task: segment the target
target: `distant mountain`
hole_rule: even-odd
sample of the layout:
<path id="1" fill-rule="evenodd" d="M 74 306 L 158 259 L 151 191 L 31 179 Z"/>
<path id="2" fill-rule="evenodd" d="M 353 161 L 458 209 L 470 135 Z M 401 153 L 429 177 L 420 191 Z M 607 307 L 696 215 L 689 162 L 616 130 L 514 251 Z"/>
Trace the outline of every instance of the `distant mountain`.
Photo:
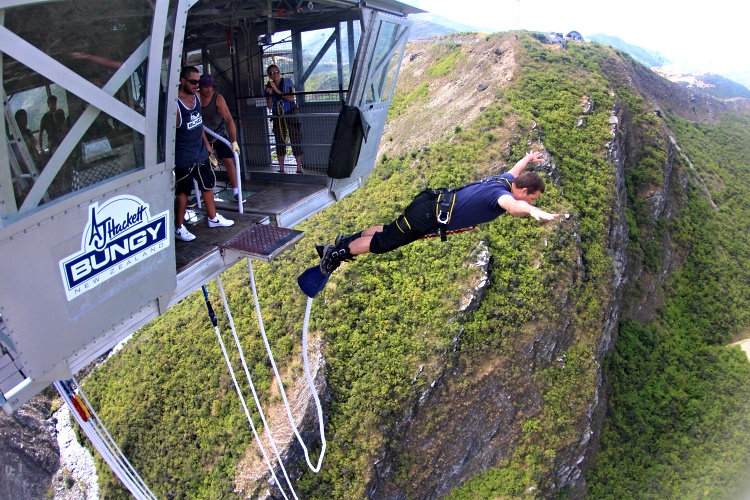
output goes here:
<path id="1" fill-rule="evenodd" d="M 613 47 L 628 54 L 638 61 L 654 70 L 666 78 L 683 86 L 696 89 L 718 98 L 725 99 L 737 97 L 750 98 L 750 74 L 732 74 L 733 80 L 721 75 L 688 69 L 672 63 L 657 52 L 627 43 L 618 37 L 601 34 L 595 34 L 585 37 L 589 40 Z"/>
<path id="2" fill-rule="evenodd" d="M 664 77 L 672 81 L 688 88 L 695 88 L 715 97 L 725 99 L 737 97 L 750 98 L 750 90 L 745 86 L 718 74 L 708 73 L 696 73 L 681 71 L 671 66 L 665 66 L 652 68 L 652 69 Z"/>
<path id="3" fill-rule="evenodd" d="M 458 32 L 483 32 L 490 33 L 497 30 L 462 24 L 452 21 L 430 13 L 420 14 L 410 15 L 409 18 L 413 23 L 409 39 L 412 40 L 432 38 Z"/>
<path id="4" fill-rule="evenodd" d="M 736 71 L 732 72 L 728 72 L 723 76 L 725 76 L 733 81 L 737 82 L 741 84 L 746 88 L 750 89 L 750 71 Z"/>
<path id="5" fill-rule="evenodd" d="M 653 69 L 666 78 L 687 87 L 697 89 L 716 97 L 724 99 L 736 97 L 750 98 L 750 74 L 739 75 L 730 75 L 736 78 L 732 80 L 720 75 L 680 69 L 669 60 L 657 52 L 625 42 L 621 38 L 600 33 L 586 36 L 587 40 L 603 44 L 625 52 L 644 65 Z M 484 32 L 491 33 L 497 30 L 458 23 L 429 13 L 408 16 L 413 23 L 410 35 L 410 40 L 418 40 L 438 37 L 460 32 Z"/>
<path id="6" fill-rule="evenodd" d="M 615 36 L 611 36 L 600 33 L 586 36 L 588 40 L 600 43 L 620 50 L 630 55 L 643 64 L 650 67 L 661 66 L 667 65 L 671 62 L 658 53 L 641 47 L 630 44 Z"/>

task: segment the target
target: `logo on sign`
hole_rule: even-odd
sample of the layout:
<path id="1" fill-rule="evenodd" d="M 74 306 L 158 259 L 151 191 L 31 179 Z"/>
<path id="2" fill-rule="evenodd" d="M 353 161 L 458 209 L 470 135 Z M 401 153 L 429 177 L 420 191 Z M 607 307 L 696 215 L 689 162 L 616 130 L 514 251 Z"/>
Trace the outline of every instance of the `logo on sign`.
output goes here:
<path id="1" fill-rule="evenodd" d="M 169 211 L 151 217 L 148 205 L 135 196 L 123 195 L 112 198 L 100 207 L 98 203 L 89 206 L 89 220 L 83 234 L 80 251 L 63 259 L 59 263 L 68 301 L 92 289 L 123 271 L 169 247 Z"/>

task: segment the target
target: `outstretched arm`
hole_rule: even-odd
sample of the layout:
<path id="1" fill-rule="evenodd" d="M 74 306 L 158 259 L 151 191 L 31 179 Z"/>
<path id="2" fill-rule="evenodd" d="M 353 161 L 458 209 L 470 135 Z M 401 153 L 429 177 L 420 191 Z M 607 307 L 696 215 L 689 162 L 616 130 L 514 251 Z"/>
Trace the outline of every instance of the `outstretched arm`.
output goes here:
<path id="1" fill-rule="evenodd" d="M 511 215 L 517 217 L 532 216 L 536 221 L 545 220 L 553 220 L 559 217 L 561 214 L 554 214 L 546 212 L 522 200 L 516 200 L 511 194 L 505 194 L 498 199 L 498 204 Z"/>
<path id="2" fill-rule="evenodd" d="M 87 53 L 81 52 L 71 52 L 70 56 L 76 59 L 86 59 L 106 67 L 114 69 L 119 69 L 123 64 L 123 62 L 110 59 L 105 57 L 93 55 Z"/>
<path id="3" fill-rule="evenodd" d="M 543 154 L 544 153 L 536 151 L 538 152 L 530 152 L 525 155 L 522 159 L 517 162 L 513 168 L 509 171 L 514 177 L 518 177 L 527 166 L 531 162 L 537 163 L 542 162 Z"/>

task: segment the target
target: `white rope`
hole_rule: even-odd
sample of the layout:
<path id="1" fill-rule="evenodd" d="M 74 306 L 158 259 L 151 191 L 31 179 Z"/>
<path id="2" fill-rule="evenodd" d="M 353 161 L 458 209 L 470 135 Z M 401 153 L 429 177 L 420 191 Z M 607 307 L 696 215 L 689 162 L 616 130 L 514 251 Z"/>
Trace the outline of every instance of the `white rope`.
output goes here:
<path id="1" fill-rule="evenodd" d="M 288 500 L 287 495 L 281 487 L 264 447 L 261 441 L 251 417 L 250 413 L 232 367 L 231 362 L 220 333 L 218 326 L 214 323 L 214 329 L 222 351 L 226 363 L 235 387 L 237 393 L 255 438 L 268 468 L 274 480 L 285 499 Z M 204 286 L 204 294 L 208 294 L 207 293 Z M 215 316 L 211 321 L 215 322 Z"/>
<path id="2" fill-rule="evenodd" d="M 298 498 L 285 468 L 279 452 L 264 413 L 247 365 L 243 350 L 237 335 L 232 315 L 227 302 L 226 297 L 220 277 L 217 276 L 217 282 L 221 297 L 229 322 L 234 341 L 238 351 L 243 368 L 253 396 L 256 407 L 261 419 L 269 441 L 273 449 L 288 485 L 295 499 Z M 228 367 L 232 374 L 233 380 L 235 376 L 233 368 L 228 363 Z M 238 393 L 241 390 L 237 387 Z"/>
<path id="3" fill-rule="evenodd" d="M 310 460 L 308 450 L 300 434 L 291 412 L 290 406 L 267 338 L 262 319 L 251 259 L 247 258 L 252 291 L 260 330 L 268 356 L 274 371 L 290 424 L 298 441 L 302 448 L 309 468 L 316 474 L 320 471 L 327 446 L 324 427 L 322 407 L 310 372 L 309 361 L 307 356 L 308 344 L 307 335 L 312 298 L 308 298 L 303 324 L 302 341 L 302 352 L 305 377 L 315 402 L 319 421 L 319 433 L 321 438 L 322 446 L 317 465 L 313 466 Z"/>
<path id="4" fill-rule="evenodd" d="M 72 402 L 69 391 L 62 382 L 57 381 L 54 385 L 69 408 L 71 413 L 92 444 L 115 474 L 136 499 L 157 499 L 140 477 L 108 433 L 83 393 L 78 382 L 74 381 L 91 417 L 85 421 Z"/>
<path id="5" fill-rule="evenodd" d="M 239 213 L 244 213 L 241 178 L 239 166 L 240 165 L 238 153 L 232 149 L 232 145 L 224 138 L 208 128 L 204 126 L 203 128 L 205 132 L 223 143 L 233 152 L 235 169 L 235 178 L 237 183 L 238 195 L 238 207 Z M 195 193 L 198 193 L 197 188 Z"/>
<path id="6" fill-rule="evenodd" d="M 260 332 L 280 390 L 288 418 L 295 435 L 303 450 L 309 468 L 316 474 L 320 471 L 327 446 L 325 434 L 322 408 L 310 370 L 308 355 L 308 329 L 312 298 L 308 298 L 303 324 L 302 341 L 302 353 L 304 369 L 307 384 L 311 392 L 316 405 L 322 446 L 317 466 L 313 466 L 309 457 L 309 452 L 303 441 L 293 417 L 284 386 L 273 356 L 263 323 L 251 259 L 247 258 L 252 290 Z M 294 498 L 299 500 L 284 465 L 264 413 L 247 364 L 226 297 L 220 277 L 216 277 L 217 283 L 235 344 L 260 417 L 264 426 L 269 442 L 273 449 L 288 486 Z M 259 447 L 274 480 L 285 499 L 287 497 L 276 475 L 250 415 L 250 413 L 238 382 L 219 329 L 217 320 L 208 300 L 208 293 L 204 285 L 203 289 L 212 323 L 235 388 Z"/>

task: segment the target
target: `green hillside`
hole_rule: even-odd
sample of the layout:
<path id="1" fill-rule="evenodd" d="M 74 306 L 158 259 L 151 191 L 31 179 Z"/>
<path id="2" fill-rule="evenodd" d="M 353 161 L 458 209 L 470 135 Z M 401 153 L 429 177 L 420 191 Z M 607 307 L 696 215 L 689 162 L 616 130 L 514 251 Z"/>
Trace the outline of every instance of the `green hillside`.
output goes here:
<path id="1" fill-rule="evenodd" d="M 725 497 L 736 492 L 750 468 L 750 364 L 739 350 L 721 346 L 749 328 L 749 235 L 750 117 L 726 114 L 712 124 L 688 122 L 665 106 L 661 119 L 623 74 L 633 63 L 605 47 L 570 43 L 565 51 L 522 33 L 506 33 L 464 43 L 429 44 L 418 64 L 402 70 L 390 119 L 407 121 L 439 92 L 470 71 L 491 71 L 500 56 L 515 63 L 514 76 L 492 83 L 476 118 L 467 123 L 450 114 L 420 124 L 425 136 L 438 129 L 437 140 L 418 148 L 401 147 L 407 137 L 383 137 L 390 144 L 365 186 L 301 225 L 307 238 L 269 265 L 254 263 L 265 323 L 280 370 L 289 378 L 300 376 L 300 334 L 306 298 L 296 289 L 295 276 L 317 259 L 313 245 L 393 218 L 424 187 L 455 186 L 511 166 L 530 149 L 544 149 L 554 161 L 539 207 L 571 216 L 547 224 L 507 216 L 447 241 L 424 240 L 384 255 L 362 256 L 340 268 L 314 303 L 310 329 L 324 344 L 328 449 L 321 473 L 303 472 L 295 487 L 301 499 L 365 498 L 377 487 L 381 497 L 396 491 L 411 499 L 434 495 L 455 498 L 546 498 L 575 492 L 574 481 L 561 485 L 559 477 L 590 423 L 599 392 L 600 360 L 609 396 L 597 460 L 589 449 L 587 481 L 591 498 Z M 120 352 L 83 382 L 89 398 L 117 442 L 159 498 L 239 499 L 238 480 L 256 447 L 198 292 L 140 331 Z M 612 109 L 623 109 L 630 139 L 626 169 L 629 275 L 617 345 L 605 359 L 599 349 L 614 286 L 609 234 L 615 214 L 616 170 L 609 160 Z M 221 276 L 255 384 L 266 406 L 279 400 L 258 331 L 245 263 Z M 436 477 L 456 467 L 446 456 L 466 438 L 457 429 L 483 404 L 488 416 L 505 422 L 494 442 L 495 455 L 488 462 L 467 464 L 451 492 L 437 493 Z M 670 150 L 669 130 L 695 167 L 678 156 L 672 169 L 688 178 L 688 192 L 673 192 L 681 209 L 673 217 L 650 218 L 649 197 L 661 186 Z M 472 264 L 483 247 L 490 251 L 489 287 L 477 311 L 461 312 L 460 305 L 482 273 Z M 665 269 L 667 253 L 671 263 L 656 316 L 645 321 L 633 312 L 647 287 Z M 99 461 L 102 498 L 129 497 Z M 507 407 L 486 400 L 483 390 L 491 387 L 511 397 Z M 228 331 L 228 321 L 220 314 L 220 329 Z M 458 87 L 471 100 L 475 89 Z"/>
<path id="2" fill-rule="evenodd" d="M 694 124 L 670 116 L 666 121 L 695 168 L 688 168 L 690 180 L 686 211 L 677 221 L 664 225 L 660 219 L 652 230 L 669 232 L 675 243 L 674 251 L 685 254 L 685 265 L 671 276 L 663 289 L 667 298 L 655 321 L 643 324 L 628 320 L 623 322 L 615 350 L 608 358 L 605 372 L 611 388 L 600 453 L 589 477 L 592 498 L 621 498 L 633 495 L 640 498 L 736 498 L 740 488 L 750 487 L 750 363 L 739 347 L 727 348 L 722 346 L 737 336 L 748 337 L 750 321 L 750 276 L 746 264 L 750 258 L 750 212 L 748 182 L 750 178 L 750 116 L 727 115 L 714 125 Z M 709 185 L 713 206 L 703 187 Z"/>

